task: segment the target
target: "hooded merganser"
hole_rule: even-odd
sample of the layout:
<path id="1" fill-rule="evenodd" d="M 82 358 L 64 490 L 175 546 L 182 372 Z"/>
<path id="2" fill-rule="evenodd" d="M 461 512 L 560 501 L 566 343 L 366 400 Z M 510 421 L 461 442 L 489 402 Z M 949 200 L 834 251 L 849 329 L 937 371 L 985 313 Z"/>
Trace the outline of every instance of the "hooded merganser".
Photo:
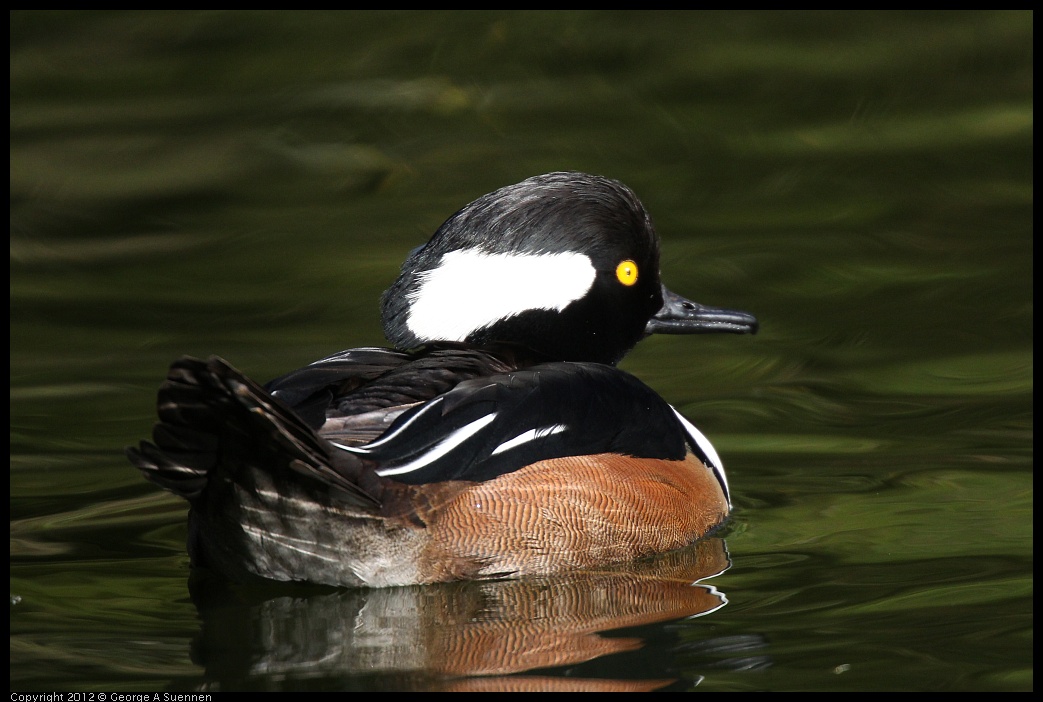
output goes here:
<path id="1" fill-rule="evenodd" d="M 483 196 L 447 219 L 427 244 L 413 251 L 381 301 L 384 331 L 395 347 L 345 350 L 260 386 L 219 358 L 182 358 L 173 364 L 159 393 L 154 439 L 126 451 L 145 477 L 190 502 L 188 546 L 193 565 L 237 581 L 255 578 L 346 586 L 390 586 L 469 579 L 538 575 L 629 560 L 685 546 L 722 524 L 730 511 L 728 484 L 719 458 L 707 438 L 653 390 L 615 365 L 637 342 L 649 334 L 756 333 L 758 321 L 747 313 L 701 306 L 667 290 L 659 280 L 659 241 L 646 210 L 632 191 L 617 181 L 582 173 L 560 172 L 537 176 Z"/>

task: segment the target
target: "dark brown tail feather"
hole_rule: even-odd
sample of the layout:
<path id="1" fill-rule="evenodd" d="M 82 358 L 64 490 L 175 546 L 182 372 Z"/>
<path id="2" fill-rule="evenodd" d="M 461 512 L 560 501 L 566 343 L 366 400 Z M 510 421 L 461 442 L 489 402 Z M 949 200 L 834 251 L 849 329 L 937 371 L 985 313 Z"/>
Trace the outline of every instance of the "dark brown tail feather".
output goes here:
<path id="1" fill-rule="evenodd" d="M 174 362 L 159 390 L 157 403 L 159 419 L 153 430 L 153 443 L 142 441 L 139 446 L 125 449 L 129 459 L 150 481 L 192 502 L 201 495 L 215 469 L 232 469 L 236 462 L 228 459 L 228 451 L 247 442 L 254 454 L 264 455 L 270 470 L 290 470 L 321 482 L 347 503 L 365 509 L 375 509 L 380 503 L 355 482 L 365 468 L 356 457 L 340 453 L 317 435 L 296 413 L 221 358 L 212 357 L 206 361 L 186 356 Z"/>

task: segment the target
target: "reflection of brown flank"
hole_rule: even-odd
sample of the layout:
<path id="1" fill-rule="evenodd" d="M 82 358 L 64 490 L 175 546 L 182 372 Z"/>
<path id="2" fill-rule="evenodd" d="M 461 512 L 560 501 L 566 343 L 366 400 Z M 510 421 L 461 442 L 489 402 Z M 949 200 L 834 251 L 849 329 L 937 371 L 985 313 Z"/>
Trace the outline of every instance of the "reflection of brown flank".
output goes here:
<path id="1" fill-rule="evenodd" d="M 650 692 L 671 684 L 674 680 L 618 680 L 524 675 L 518 676 L 483 678 L 470 678 L 449 681 L 437 689 L 441 691 L 466 692 Z"/>
<path id="2" fill-rule="evenodd" d="M 468 622 L 461 617 L 452 618 L 450 627 L 429 627 L 428 652 L 438 654 L 429 659 L 441 673 L 455 675 L 498 675 L 540 668 L 572 665 L 613 653 L 638 649 L 644 644 L 640 639 L 627 637 L 602 637 L 600 632 L 683 618 L 711 611 L 722 604 L 721 596 L 711 589 L 692 585 L 694 581 L 720 573 L 729 565 L 722 540 L 710 538 L 687 549 L 614 570 L 581 571 L 567 577 L 523 579 L 481 585 L 485 598 L 481 613 L 468 612 Z"/>

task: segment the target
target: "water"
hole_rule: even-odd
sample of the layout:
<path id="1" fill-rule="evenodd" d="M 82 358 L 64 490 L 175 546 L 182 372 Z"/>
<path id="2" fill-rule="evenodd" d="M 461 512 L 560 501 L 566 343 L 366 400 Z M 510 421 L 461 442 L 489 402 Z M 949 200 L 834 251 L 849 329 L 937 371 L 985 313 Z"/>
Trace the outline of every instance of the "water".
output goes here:
<path id="1" fill-rule="evenodd" d="M 1018 12 L 872 13 L 238 13 L 32 12 L 11 16 L 11 690 L 388 689 L 1024 690 L 1032 689 L 1032 15 Z M 542 581 L 359 592 L 218 592 L 190 585 L 185 550 L 185 505 L 142 481 L 120 452 L 150 431 L 155 389 L 173 357 L 220 354 L 261 381 L 342 348 L 381 342 L 377 301 L 407 252 L 467 200 L 534 173 L 581 169 L 621 179 L 642 196 L 664 240 L 663 275 L 670 288 L 704 303 L 750 310 L 763 324 L 758 337 L 668 337 L 646 340 L 622 364 L 662 393 L 709 435 L 728 467 L 737 512 L 722 537 L 650 564 Z"/>

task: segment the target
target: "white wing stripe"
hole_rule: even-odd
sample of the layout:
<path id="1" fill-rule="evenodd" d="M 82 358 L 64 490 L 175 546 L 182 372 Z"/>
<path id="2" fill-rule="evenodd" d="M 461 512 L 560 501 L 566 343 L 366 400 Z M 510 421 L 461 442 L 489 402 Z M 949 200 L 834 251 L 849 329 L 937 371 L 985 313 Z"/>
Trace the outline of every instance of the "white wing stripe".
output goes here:
<path id="1" fill-rule="evenodd" d="M 401 465 L 384 469 L 377 469 L 377 474 L 381 476 L 399 475 L 417 470 L 434 462 L 443 457 L 455 448 L 470 438 L 495 419 L 496 412 L 484 416 L 456 430 L 417 459 Z"/>
<path id="2" fill-rule="evenodd" d="M 394 439 L 405 430 L 414 422 L 433 408 L 441 404 L 444 397 L 440 396 L 435 398 L 431 401 L 401 426 L 393 432 L 388 433 L 373 441 L 363 446 L 367 449 L 377 448 Z"/>
<path id="3" fill-rule="evenodd" d="M 496 455 L 514 448 L 530 441 L 566 431 L 568 427 L 563 424 L 556 424 L 534 429 L 530 429 L 503 443 L 493 450 L 491 455 Z"/>

